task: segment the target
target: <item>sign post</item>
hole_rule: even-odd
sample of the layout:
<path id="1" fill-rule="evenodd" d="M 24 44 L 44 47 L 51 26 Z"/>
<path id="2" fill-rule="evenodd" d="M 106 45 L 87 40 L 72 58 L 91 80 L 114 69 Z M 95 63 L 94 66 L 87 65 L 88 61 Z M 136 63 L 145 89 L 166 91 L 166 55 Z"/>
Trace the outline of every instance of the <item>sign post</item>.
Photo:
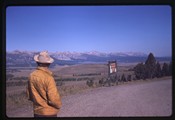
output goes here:
<path id="1" fill-rule="evenodd" d="M 108 77 L 110 77 L 110 75 L 116 73 L 117 71 L 117 64 L 116 60 L 114 61 L 108 61 Z"/>

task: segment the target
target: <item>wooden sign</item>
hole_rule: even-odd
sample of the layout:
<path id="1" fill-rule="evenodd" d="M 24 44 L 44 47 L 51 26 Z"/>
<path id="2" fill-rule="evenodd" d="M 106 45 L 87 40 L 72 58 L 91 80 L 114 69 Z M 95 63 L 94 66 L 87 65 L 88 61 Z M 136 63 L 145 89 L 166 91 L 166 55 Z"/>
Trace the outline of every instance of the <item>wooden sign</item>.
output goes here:
<path id="1" fill-rule="evenodd" d="M 109 74 L 116 73 L 117 71 L 117 65 L 116 61 L 108 61 Z"/>

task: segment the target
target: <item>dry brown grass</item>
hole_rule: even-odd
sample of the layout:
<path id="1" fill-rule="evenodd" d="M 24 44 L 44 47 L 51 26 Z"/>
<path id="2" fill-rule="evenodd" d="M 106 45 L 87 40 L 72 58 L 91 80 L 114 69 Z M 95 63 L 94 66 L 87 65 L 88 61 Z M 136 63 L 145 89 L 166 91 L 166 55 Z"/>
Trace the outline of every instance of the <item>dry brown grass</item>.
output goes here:
<path id="1" fill-rule="evenodd" d="M 82 92 L 90 88 L 85 84 L 80 86 L 74 85 L 65 86 L 61 86 L 57 89 L 59 89 L 59 92 L 61 96 L 65 96 L 78 93 Z"/>
<path id="2" fill-rule="evenodd" d="M 57 66 L 53 68 L 50 68 L 53 72 L 55 75 L 60 77 L 60 76 L 64 78 L 68 77 L 72 77 L 74 73 L 75 74 L 83 74 L 96 73 L 100 73 L 105 76 L 107 76 L 108 72 L 108 68 L 107 64 L 77 64 L 79 65 L 65 66 Z M 27 69 L 27 68 L 25 69 L 20 69 L 19 68 L 20 72 L 16 72 L 12 73 L 15 77 L 28 77 L 30 73 L 34 70 L 35 70 L 35 68 L 31 69 L 32 68 Z M 119 74 L 124 72 L 128 72 L 129 67 L 130 68 L 133 68 L 134 65 L 128 65 L 128 66 L 124 64 L 125 65 L 121 64 L 123 65 L 118 64 L 118 71 L 117 71 Z M 17 67 L 16 69 L 18 69 Z"/>
<path id="3" fill-rule="evenodd" d="M 75 65 L 67 67 L 61 68 L 63 69 L 54 70 L 56 75 L 64 76 L 69 75 L 73 76 L 73 74 L 81 74 L 96 73 L 107 73 L 107 65 L 101 64 L 82 64 L 78 65 Z"/>

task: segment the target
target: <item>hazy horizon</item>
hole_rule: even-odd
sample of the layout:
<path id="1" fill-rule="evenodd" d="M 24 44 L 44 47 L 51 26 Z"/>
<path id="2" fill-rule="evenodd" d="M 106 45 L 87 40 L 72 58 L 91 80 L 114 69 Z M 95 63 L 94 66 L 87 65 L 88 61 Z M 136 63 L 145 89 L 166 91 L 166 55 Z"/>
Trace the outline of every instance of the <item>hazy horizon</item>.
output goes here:
<path id="1" fill-rule="evenodd" d="M 125 51 L 127 52 L 118 51 L 106 52 L 91 50 L 93 51 L 84 51 L 80 52 L 76 51 L 51 51 L 45 50 L 48 51 L 50 53 L 68 53 L 66 52 L 73 53 L 93 53 L 91 52 L 103 53 L 107 54 L 112 53 L 117 53 L 130 54 L 128 53 L 133 54 L 131 53 L 136 54 L 147 55 L 147 56 L 151 53 L 156 57 L 170 57 L 170 58 L 173 56 L 157 56 L 152 52 L 147 53 L 135 51 L 127 51 L 129 52 Z M 8 50 L 5 52 L 17 52 L 15 51 L 24 52 L 37 52 L 46 51 L 44 50 L 40 50 L 42 51 L 36 50 L 23 50 L 15 49 L 17 50 L 12 50 L 8 51 Z"/>

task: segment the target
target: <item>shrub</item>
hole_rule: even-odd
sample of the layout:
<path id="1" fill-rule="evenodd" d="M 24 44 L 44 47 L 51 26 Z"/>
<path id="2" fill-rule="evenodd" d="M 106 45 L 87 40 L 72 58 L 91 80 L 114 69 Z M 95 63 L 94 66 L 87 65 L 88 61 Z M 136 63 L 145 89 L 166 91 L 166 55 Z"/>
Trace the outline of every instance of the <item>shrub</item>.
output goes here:
<path id="1" fill-rule="evenodd" d="M 13 86 L 23 86 L 27 85 L 27 84 L 26 80 L 25 82 L 21 80 L 17 82 L 6 82 L 6 86 L 8 87 Z"/>
<path id="2" fill-rule="evenodd" d="M 104 85 L 104 79 L 103 77 L 100 81 L 99 79 L 99 85 L 102 86 Z"/>
<path id="3" fill-rule="evenodd" d="M 121 81 L 126 82 L 126 79 L 124 73 L 121 78 Z"/>
<path id="4" fill-rule="evenodd" d="M 28 104 L 28 102 L 29 102 L 27 98 L 26 93 L 25 91 L 20 92 L 22 93 L 9 94 L 6 96 L 6 100 L 7 104 L 6 102 L 7 106 L 15 106 L 13 107 L 21 105 Z"/>
<path id="5" fill-rule="evenodd" d="M 127 81 L 131 81 L 131 75 L 128 75 L 127 77 Z"/>
<path id="6" fill-rule="evenodd" d="M 94 82 L 93 82 L 92 78 L 91 80 L 87 80 L 86 84 L 90 87 L 93 87 Z"/>
<path id="7" fill-rule="evenodd" d="M 76 78 L 61 78 L 59 79 L 55 79 L 55 81 L 76 81 Z"/>
<path id="8" fill-rule="evenodd" d="M 114 83 L 117 81 L 117 75 L 113 75 L 115 76 L 110 76 L 110 80 L 113 84 Z"/>
<path id="9" fill-rule="evenodd" d="M 162 77 L 161 71 L 161 67 L 159 62 L 157 62 L 156 67 L 155 77 L 156 76 L 158 78 Z"/>
<path id="10" fill-rule="evenodd" d="M 56 81 L 56 86 L 61 86 L 65 84 L 63 81 Z"/>
<path id="11" fill-rule="evenodd" d="M 134 68 L 134 71 L 136 79 L 140 80 L 138 79 L 144 79 L 145 77 L 146 72 L 145 74 L 146 69 L 143 63 L 141 63 L 137 64 Z"/>
<path id="12" fill-rule="evenodd" d="M 167 63 L 164 63 L 162 69 L 162 75 L 164 76 L 168 76 L 169 74 L 169 67 Z"/>
<path id="13" fill-rule="evenodd" d="M 11 79 L 15 76 L 12 74 L 7 74 L 6 77 L 7 80 L 13 80 Z"/>
<path id="14" fill-rule="evenodd" d="M 13 80 L 28 80 L 28 77 L 27 77 L 21 76 L 23 77 L 14 77 Z"/>

